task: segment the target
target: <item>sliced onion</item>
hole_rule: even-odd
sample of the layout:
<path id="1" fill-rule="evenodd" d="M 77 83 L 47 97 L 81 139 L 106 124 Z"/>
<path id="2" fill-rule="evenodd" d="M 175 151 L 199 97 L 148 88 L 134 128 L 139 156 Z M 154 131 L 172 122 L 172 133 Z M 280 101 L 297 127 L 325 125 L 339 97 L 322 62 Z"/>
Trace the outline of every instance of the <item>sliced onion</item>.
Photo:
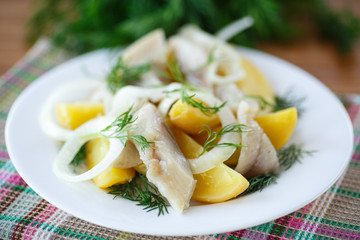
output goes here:
<path id="1" fill-rule="evenodd" d="M 124 147 L 121 142 L 117 139 L 112 138 L 108 139 L 109 141 L 109 149 L 103 160 L 95 166 L 89 170 L 85 172 L 78 175 L 74 173 L 73 169 L 69 165 L 72 160 L 80 149 L 87 141 L 91 139 L 99 136 L 98 133 L 107 126 L 114 120 L 108 117 L 100 117 L 86 122 L 74 131 L 62 147 L 56 158 L 53 166 L 53 170 L 56 176 L 64 180 L 71 182 L 77 182 L 89 180 L 98 175 L 109 167 L 117 158 L 120 154 Z"/>
<path id="2" fill-rule="evenodd" d="M 63 85 L 54 92 L 51 95 L 44 104 L 41 111 L 39 120 L 42 131 L 47 135 L 52 138 L 56 140 L 62 141 L 66 141 L 71 135 L 73 131 L 62 127 L 56 122 L 54 114 L 55 105 L 61 102 L 78 101 L 90 96 L 86 96 L 88 95 L 101 87 L 103 83 L 99 81 L 86 79 L 88 80 L 81 80 L 73 82 Z M 72 97 L 72 99 L 69 98 Z"/>
<path id="3" fill-rule="evenodd" d="M 113 99 L 112 106 L 110 111 L 108 115 L 111 116 L 117 116 L 126 111 L 132 106 L 136 104 L 140 99 L 147 99 L 152 102 L 156 103 L 162 100 L 167 94 L 166 92 L 172 91 L 181 87 L 181 85 L 177 83 L 173 83 L 164 87 L 156 87 L 150 88 L 134 86 L 128 86 L 124 87 L 117 91 Z"/>
<path id="4" fill-rule="evenodd" d="M 247 16 L 233 22 L 226 26 L 216 33 L 216 37 L 224 41 L 228 41 L 229 40 L 233 37 L 239 33 L 252 26 L 254 22 L 253 18 L 249 16 Z"/>

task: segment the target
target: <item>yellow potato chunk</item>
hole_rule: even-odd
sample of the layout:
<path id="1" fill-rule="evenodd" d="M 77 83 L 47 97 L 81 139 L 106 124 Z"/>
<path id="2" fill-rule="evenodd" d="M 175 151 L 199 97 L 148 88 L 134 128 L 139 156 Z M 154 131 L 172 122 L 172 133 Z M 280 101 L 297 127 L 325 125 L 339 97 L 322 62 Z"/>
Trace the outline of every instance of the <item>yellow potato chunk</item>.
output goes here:
<path id="1" fill-rule="evenodd" d="M 100 174 L 92 179 L 96 186 L 100 188 L 106 188 L 111 186 L 115 184 L 122 184 L 127 182 L 131 180 L 135 175 L 135 170 L 131 168 L 125 168 L 127 169 L 119 168 L 115 168 L 111 166 Z M 105 156 L 109 148 L 109 144 L 107 138 L 100 137 L 91 140 L 85 144 L 85 148 L 86 156 L 85 160 L 88 168 L 90 169 L 97 165 Z"/>
<path id="2" fill-rule="evenodd" d="M 56 115 L 59 125 L 65 128 L 71 129 L 75 129 L 87 121 L 100 115 L 104 115 L 104 108 L 103 104 L 99 103 L 82 102 L 80 103 L 61 103 L 56 105 Z"/>
<path id="3" fill-rule="evenodd" d="M 249 60 L 243 59 L 242 60 L 241 64 L 242 62 L 243 67 L 246 72 L 246 74 L 244 78 L 236 82 L 237 86 L 247 95 L 251 95 L 260 96 L 271 103 L 274 102 L 274 95 L 273 91 L 271 87 L 264 77 L 260 72 Z"/>
<path id="4" fill-rule="evenodd" d="M 186 132 L 190 134 L 194 134 L 198 133 L 201 129 L 203 129 L 202 125 L 207 125 L 211 128 L 219 124 L 220 120 L 217 115 L 218 114 L 213 114 L 209 115 L 205 114 L 199 109 L 192 106 L 185 102 L 178 100 L 172 107 L 169 112 L 169 115 L 171 124 Z"/>
<path id="5" fill-rule="evenodd" d="M 137 172 L 141 174 L 146 175 L 147 168 L 146 167 L 144 163 L 141 163 L 137 165 L 133 168 L 137 171 Z"/>
<path id="6" fill-rule="evenodd" d="M 213 203 L 222 202 L 233 198 L 237 196 L 246 190 L 249 186 L 249 182 L 242 175 L 231 168 L 222 163 L 216 167 L 203 173 L 199 174 L 194 174 L 194 179 L 196 179 L 197 183 L 193 194 L 192 199 L 203 202 L 208 203 Z"/>
<path id="7" fill-rule="evenodd" d="M 264 131 L 275 148 L 277 150 L 284 146 L 291 136 L 294 130 L 297 120 L 297 111 L 295 107 L 290 108 L 271 113 L 257 117 L 255 119 L 259 125 Z"/>
<path id="8" fill-rule="evenodd" d="M 178 144 L 180 149 L 184 155 L 186 159 L 191 159 L 199 157 L 199 156 L 203 150 L 203 147 L 199 144 L 190 136 L 181 130 L 174 127 L 171 129 Z"/>

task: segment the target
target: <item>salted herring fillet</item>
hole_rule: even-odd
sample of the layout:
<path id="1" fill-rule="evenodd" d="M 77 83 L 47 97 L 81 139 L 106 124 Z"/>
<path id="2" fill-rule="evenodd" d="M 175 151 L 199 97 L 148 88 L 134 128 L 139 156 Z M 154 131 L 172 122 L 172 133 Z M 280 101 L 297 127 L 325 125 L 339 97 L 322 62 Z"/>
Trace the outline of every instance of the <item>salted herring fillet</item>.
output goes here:
<path id="1" fill-rule="evenodd" d="M 141 135 L 145 137 L 147 141 L 154 142 L 154 148 L 147 148 L 141 151 L 141 147 L 136 145 L 138 149 L 141 159 L 144 163 L 147 169 L 146 178 L 157 187 L 159 191 L 167 200 L 174 210 L 178 213 L 182 213 L 185 209 L 189 207 L 190 199 L 193 193 L 196 183 L 194 179 L 188 162 L 179 148 L 172 134 L 155 106 L 150 103 L 146 103 L 134 114 L 137 119 L 134 123 L 136 128 L 129 130 L 128 135 Z"/>
<path id="2" fill-rule="evenodd" d="M 241 148 L 240 156 L 235 170 L 242 174 L 246 177 L 251 178 L 251 177 L 267 173 L 275 172 L 279 166 L 278 158 L 275 149 L 266 135 L 261 128 L 254 119 L 255 116 L 259 109 L 256 101 L 254 100 L 247 99 L 241 101 L 238 108 L 237 115 L 238 120 L 240 124 L 244 124 L 248 126 L 249 131 L 243 133 L 242 136 L 241 143 L 247 147 Z"/>

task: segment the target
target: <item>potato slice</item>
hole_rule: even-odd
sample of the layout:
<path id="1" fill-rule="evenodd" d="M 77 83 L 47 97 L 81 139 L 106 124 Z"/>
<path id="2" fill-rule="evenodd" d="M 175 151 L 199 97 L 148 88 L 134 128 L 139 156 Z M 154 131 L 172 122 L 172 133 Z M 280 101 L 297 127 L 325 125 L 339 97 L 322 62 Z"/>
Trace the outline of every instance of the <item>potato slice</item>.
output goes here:
<path id="1" fill-rule="evenodd" d="M 185 158 L 190 159 L 196 158 L 200 155 L 203 150 L 203 147 L 198 143 L 190 136 L 181 130 L 176 128 L 177 127 L 172 127 L 171 129 L 178 144 L 182 153 L 184 154 Z"/>
<path id="2" fill-rule="evenodd" d="M 146 175 L 147 168 L 146 167 L 144 163 L 141 163 L 137 165 L 133 168 L 137 171 L 137 172 L 141 174 Z"/>
<path id="3" fill-rule="evenodd" d="M 243 67 L 246 72 L 246 74 L 244 78 L 236 82 L 237 86 L 247 95 L 251 95 L 260 96 L 264 98 L 266 100 L 272 103 L 274 102 L 274 94 L 272 89 L 270 85 L 266 80 L 262 74 L 260 72 L 250 61 L 243 58 L 241 64 L 242 62 Z"/>
<path id="4" fill-rule="evenodd" d="M 56 115 L 59 125 L 65 128 L 70 129 L 75 129 L 87 121 L 100 115 L 104 115 L 104 105 L 100 103 L 82 102 L 80 103 L 61 103 L 56 105 Z"/>
<path id="5" fill-rule="evenodd" d="M 255 120 L 264 131 L 268 137 L 275 148 L 277 150 L 284 146 L 291 136 L 295 128 L 297 120 L 297 111 L 295 107 L 290 108 L 286 109 L 275 112 L 260 116 L 255 118 Z"/>
<path id="6" fill-rule="evenodd" d="M 97 176 L 92 179 L 96 186 L 100 188 L 106 188 L 111 186 L 115 184 L 122 184 L 127 182 L 131 180 L 135 175 L 135 170 L 132 168 L 115 168 L 111 166 L 103 172 Z M 89 170 L 99 163 L 103 159 L 107 152 L 109 148 L 109 144 L 107 138 L 100 137 L 91 140 L 85 144 L 86 158 L 86 163 Z"/>
<path id="7" fill-rule="evenodd" d="M 216 167 L 210 170 L 200 174 L 194 174 L 194 179 L 196 179 L 197 183 L 193 194 L 192 199 L 203 202 L 209 203 L 213 203 L 222 202 L 233 198 L 237 196 L 243 192 L 249 187 L 249 183 L 245 177 L 231 168 L 226 166 L 223 162 Z"/>
<path id="8" fill-rule="evenodd" d="M 199 109 L 192 106 L 185 102 L 178 100 L 172 107 L 169 112 L 169 115 L 171 124 L 181 129 L 187 133 L 191 134 L 195 134 L 199 132 L 203 128 L 202 125 L 207 125 L 211 128 L 219 124 L 220 124 L 220 120 L 217 114 L 206 115 Z"/>

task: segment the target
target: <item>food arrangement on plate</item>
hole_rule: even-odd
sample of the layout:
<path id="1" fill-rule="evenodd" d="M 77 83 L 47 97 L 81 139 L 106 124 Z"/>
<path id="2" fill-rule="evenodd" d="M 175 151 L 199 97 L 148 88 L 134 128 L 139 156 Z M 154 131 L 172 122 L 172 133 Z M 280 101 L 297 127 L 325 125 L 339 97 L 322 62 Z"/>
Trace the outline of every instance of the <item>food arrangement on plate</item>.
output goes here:
<path id="1" fill-rule="evenodd" d="M 310 153 L 293 144 L 287 144 L 294 131 L 300 108 L 276 95 L 266 79 L 253 63 L 242 56 L 234 46 L 193 26 L 186 26 L 168 40 L 161 29 L 149 33 L 123 50 L 105 79 L 73 80 L 54 91 L 43 107 L 40 118 L 41 129 L 50 137 L 63 144 L 54 161 L 53 170 L 57 177 L 69 182 L 92 181 L 98 187 L 112 194 L 135 201 L 146 210 L 158 210 L 160 214 L 166 213 L 168 204 L 180 215 L 191 205 L 191 200 L 207 203 L 223 202 L 259 190 L 274 182 L 281 172 L 287 169 L 302 156 Z"/>

